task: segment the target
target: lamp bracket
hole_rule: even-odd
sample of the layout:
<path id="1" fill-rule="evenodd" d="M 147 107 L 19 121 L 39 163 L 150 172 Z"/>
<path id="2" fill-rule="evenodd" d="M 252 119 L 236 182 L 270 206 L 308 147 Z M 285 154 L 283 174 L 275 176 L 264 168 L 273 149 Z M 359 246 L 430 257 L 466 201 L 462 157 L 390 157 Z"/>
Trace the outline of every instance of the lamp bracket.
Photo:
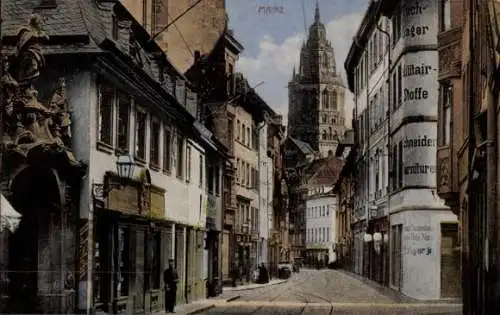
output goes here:
<path id="1" fill-rule="evenodd" d="M 92 186 L 92 191 L 94 198 L 98 198 L 100 199 L 107 198 L 110 192 L 114 189 L 118 189 L 122 187 L 122 183 L 110 182 L 108 183 L 93 183 Z"/>

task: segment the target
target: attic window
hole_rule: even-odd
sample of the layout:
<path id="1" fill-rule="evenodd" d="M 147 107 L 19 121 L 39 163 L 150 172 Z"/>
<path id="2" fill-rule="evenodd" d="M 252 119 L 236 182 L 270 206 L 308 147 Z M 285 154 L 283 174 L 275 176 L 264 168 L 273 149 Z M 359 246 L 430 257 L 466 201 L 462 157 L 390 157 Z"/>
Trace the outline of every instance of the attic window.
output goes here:
<path id="1" fill-rule="evenodd" d="M 39 6 L 37 7 L 44 8 L 53 8 L 57 7 L 57 1 L 55 0 L 40 0 Z"/>

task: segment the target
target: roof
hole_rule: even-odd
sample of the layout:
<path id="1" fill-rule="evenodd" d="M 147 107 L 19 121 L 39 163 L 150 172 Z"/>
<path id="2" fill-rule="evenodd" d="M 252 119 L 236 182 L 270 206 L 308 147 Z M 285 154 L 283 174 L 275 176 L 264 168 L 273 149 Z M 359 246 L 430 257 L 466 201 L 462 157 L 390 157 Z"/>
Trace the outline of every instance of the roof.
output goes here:
<path id="1" fill-rule="evenodd" d="M 305 173 L 309 175 L 307 181 L 308 184 L 313 185 L 331 185 L 336 182 L 341 172 L 344 162 L 343 160 L 334 156 L 330 156 L 325 158 L 315 160 L 306 168 Z"/>
<path id="2" fill-rule="evenodd" d="M 39 14 L 43 18 L 42 25 L 43 29 L 50 37 L 48 44 L 57 44 L 52 49 L 44 49 L 44 53 L 49 54 L 53 51 L 64 50 L 64 47 L 60 47 L 58 44 L 67 44 L 71 43 L 78 44 L 79 50 L 90 51 L 100 51 L 98 46 L 106 37 L 105 28 L 99 14 L 99 10 L 94 1 L 88 0 L 64 0 L 58 1 L 56 6 L 39 6 L 40 1 L 34 0 L 4 0 L 2 3 L 2 34 L 7 42 L 15 41 L 19 27 L 25 25 L 33 13 Z M 67 47 L 72 50 L 75 51 L 74 47 Z"/>
<path id="3" fill-rule="evenodd" d="M 310 145 L 305 142 L 302 141 L 292 137 L 288 137 L 291 141 L 293 143 L 297 146 L 298 149 L 302 151 L 302 153 L 307 154 L 313 154 L 314 152 L 314 151 L 310 146 Z"/>

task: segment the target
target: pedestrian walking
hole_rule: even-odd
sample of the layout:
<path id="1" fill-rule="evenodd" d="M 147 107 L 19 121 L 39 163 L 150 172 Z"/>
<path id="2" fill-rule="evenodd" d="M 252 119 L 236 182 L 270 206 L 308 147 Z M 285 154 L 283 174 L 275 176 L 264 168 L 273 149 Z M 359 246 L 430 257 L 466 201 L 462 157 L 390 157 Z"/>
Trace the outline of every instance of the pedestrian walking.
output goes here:
<path id="1" fill-rule="evenodd" d="M 164 271 L 163 275 L 165 288 L 165 311 L 168 313 L 174 313 L 174 309 L 176 304 L 176 295 L 178 279 L 178 275 L 175 269 L 174 264 L 174 260 L 170 258 L 168 268 Z"/>

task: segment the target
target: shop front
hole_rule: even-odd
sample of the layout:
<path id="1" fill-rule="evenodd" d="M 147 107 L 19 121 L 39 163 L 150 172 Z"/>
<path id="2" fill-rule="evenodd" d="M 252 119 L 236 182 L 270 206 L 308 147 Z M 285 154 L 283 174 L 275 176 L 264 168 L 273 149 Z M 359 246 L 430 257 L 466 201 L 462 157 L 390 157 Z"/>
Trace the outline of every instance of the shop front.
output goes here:
<path id="1" fill-rule="evenodd" d="M 163 219 L 165 211 L 165 191 L 158 187 L 152 186 L 148 171 L 141 181 L 121 178 L 111 173 L 106 174 L 103 189 L 93 189 L 94 215 L 93 307 L 96 311 L 111 314 L 123 313 L 148 314 L 162 310 L 164 303 L 162 287 L 162 272 L 172 254 L 172 225 Z"/>
<path id="2" fill-rule="evenodd" d="M 377 282 L 385 286 L 389 286 L 389 266 L 390 262 L 389 247 L 389 221 L 387 216 L 381 217 L 371 220 L 369 226 L 367 233 L 367 243 L 366 245 L 369 249 L 369 279 Z"/>

